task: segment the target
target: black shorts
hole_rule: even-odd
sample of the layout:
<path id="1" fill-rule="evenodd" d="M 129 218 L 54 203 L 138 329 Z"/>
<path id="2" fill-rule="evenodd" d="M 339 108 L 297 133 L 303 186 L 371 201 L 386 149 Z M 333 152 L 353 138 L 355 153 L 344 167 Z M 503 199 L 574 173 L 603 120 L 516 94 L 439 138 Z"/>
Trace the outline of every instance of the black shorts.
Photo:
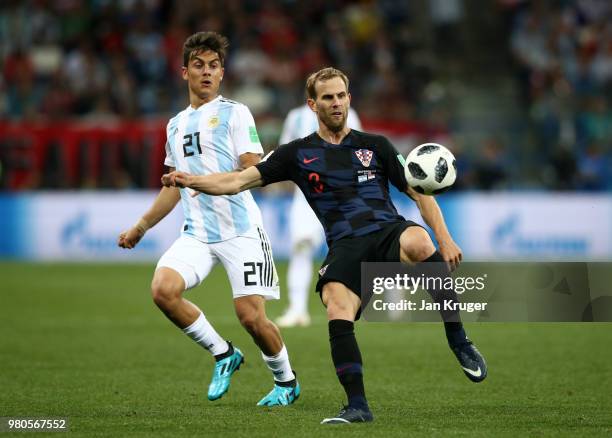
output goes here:
<path id="1" fill-rule="evenodd" d="M 316 290 L 320 295 L 325 284 L 333 281 L 342 283 L 357 295 L 361 297 L 361 262 L 400 262 L 400 246 L 399 239 L 402 232 L 408 227 L 420 225 L 412 221 L 404 221 L 388 225 L 379 231 L 363 236 L 340 239 L 332 244 L 319 272 L 319 279 L 316 285 Z"/>

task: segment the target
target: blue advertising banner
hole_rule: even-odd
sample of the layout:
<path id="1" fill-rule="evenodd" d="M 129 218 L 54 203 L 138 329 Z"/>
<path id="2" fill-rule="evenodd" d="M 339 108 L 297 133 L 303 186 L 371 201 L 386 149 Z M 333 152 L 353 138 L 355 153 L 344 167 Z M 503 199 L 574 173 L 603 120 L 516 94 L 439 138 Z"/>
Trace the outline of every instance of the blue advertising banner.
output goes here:
<path id="1" fill-rule="evenodd" d="M 612 260 L 612 195 L 531 193 L 495 193 L 489 194 L 447 194 L 437 197 L 451 233 L 464 252 L 465 260 Z M 98 260 L 155 260 L 178 238 L 183 223 L 182 210 L 180 206 L 148 233 L 135 250 L 128 251 L 117 248 L 116 241 L 119 233 L 133 224 L 152 203 L 157 191 L 128 192 L 80 192 L 42 192 L 0 195 L 0 257 L 14 259 L 83 261 Z M 258 204 L 277 259 L 285 259 L 290 255 L 289 212 L 292 200 L 292 194 L 253 192 Z M 404 217 L 423 223 L 415 204 L 404 195 L 394 191 L 393 198 L 398 210 Z M 318 256 L 324 256 L 326 247 L 324 243 L 318 251 Z"/>

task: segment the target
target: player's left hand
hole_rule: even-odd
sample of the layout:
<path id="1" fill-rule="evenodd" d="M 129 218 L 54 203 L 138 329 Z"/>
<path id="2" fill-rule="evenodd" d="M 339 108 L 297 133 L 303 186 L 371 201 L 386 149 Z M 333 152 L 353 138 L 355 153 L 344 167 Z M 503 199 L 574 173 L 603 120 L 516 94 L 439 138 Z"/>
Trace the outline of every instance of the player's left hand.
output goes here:
<path id="1" fill-rule="evenodd" d="M 141 228 L 134 226 L 128 230 L 124 231 L 119 235 L 117 243 L 119 247 L 127 249 L 133 249 L 143 237 L 146 231 Z"/>
<path id="2" fill-rule="evenodd" d="M 462 251 L 452 238 L 447 238 L 449 239 L 442 240 L 438 242 L 439 246 L 439 250 L 444 259 L 448 264 L 451 271 L 453 271 L 458 267 L 462 260 Z"/>

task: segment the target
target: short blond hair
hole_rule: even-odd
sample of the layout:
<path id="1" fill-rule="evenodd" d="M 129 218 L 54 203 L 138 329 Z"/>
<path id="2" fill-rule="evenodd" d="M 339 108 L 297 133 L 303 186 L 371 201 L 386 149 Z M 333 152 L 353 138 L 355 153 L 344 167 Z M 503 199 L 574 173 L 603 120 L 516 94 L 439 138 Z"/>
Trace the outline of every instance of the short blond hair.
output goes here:
<path id="1" fill-rule="evenodd" d="M 317 81 L 325 81 L 331 79 L 335 77 L 340 77 L 345 84 L 347 92 L 349 87 L 349 80 L 347 76 L 341 71 L 335 68 L 331 67 L 327 67 L 311 74 L 308 78 L 306 82 L 306 93 L 309 99 L 316 99 L 316 91 L 315 86 Z"/>

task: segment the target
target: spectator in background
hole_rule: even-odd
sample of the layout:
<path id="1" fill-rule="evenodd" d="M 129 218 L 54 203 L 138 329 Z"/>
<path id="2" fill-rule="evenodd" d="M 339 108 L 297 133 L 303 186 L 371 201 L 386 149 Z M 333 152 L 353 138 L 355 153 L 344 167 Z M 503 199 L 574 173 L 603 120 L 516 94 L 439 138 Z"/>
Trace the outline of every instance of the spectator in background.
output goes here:
<path id="1" fill-rule="evenodd" d="M 604 96 L 592 96 L 585 104 L 585 110 L 581 112 L 578 126 L 579 128 L 579 135 L 578 137 L 579 145 L 585 145 L 594 142 L 610 145 L 612 144 L 612 112 L 607 100 Z"/>
<path id="2" fill-rule="evenodd" d="M 573 150 L 569 147 L 563 145 L 559 145 L 552 155 L 550 162 L 550 167 L 545 167 L 543 177 L 546 181 L 548 186 L 556 190 L 570 190 L 576 186 L 578 178 L 577 177 L 577 160 Z"/>
<path id="3" fill-rule="evenodd" d="M 27 53 L 22 49 L 18 49 L 8 56 L 4 64 L 3 75 L 6 82 L 6 112 L 9 119 L 34 119 L 38 109 L 42 100 L 43 92 L 41 85 L 34 82 L 34 73 L 31 59 Z"/>
<path id="4" fill-rule="evenodd" d="M 502 188 L 506 181 L 508 175 L 507 171 L 508 165 L 507 161 L 503 154 L 504 148 L 501 142 L 495 138 L 491 138 L 486 140 L 480 153 L 479 158 L 474 167 L 474 176 L 476 188 L 486 190 L 493 190 Z"/>
<path id="5" fill-rule="evenodd" d="M 362 88 L 370 86 L 373 74 L 383 74 L 382 84 L 376 94 L 392 96 L 397 103 L 405 101 L 406 90 L 415 89 L 413 75 L 407 73 L 408 65 L 393 66 L 395 58 L 403 58 L 400 46 L 405 43 L 393 31 L 405 28 L 405 18 L 411 15 L 409 6 L 391 6 L 387 0 L 353 4 L 343 7 L 334 4 L 312 3 L 305 5 L 268 1 L 259 4 L 253 3 L 226 2 L 212 9 L 208 3 L 152 0 L 148 1 L 92 2 L 81 0 L 67 2 L 7 0 L 0 5 L 0 63 L 10 69 L 17 48 L 21 48 L 20 56 L 26 61 L 34 51 L 54 52 L 56 68 L 45 73 L 44 80 L 24 81 L 17 86 L 9 71 L 5 81 L 8 95 L 5 113 L 7 118 L 21 118 L 25 112 L 32 117 L 43 117 L 56 106 L 69 116 L 84 116 L 99 112 L 96 95 L 110 92 L 111 100 L 105 104 L 111 112 L 122 117 L 145 115 L 165 115 L 178 109 L 180 85 L 168 79 L 172 66 L 177 66 L 176 50 L 185 36 L 203 28 L 225 32 L 238 42 L 236 54 L 228 62 L 235 63 L 237 72 L 229 77 L 227 88 L 251 99 L 258 115 L 280 117 L 300 102 L 301 96 L 295 92 L 304 74 L 321 65 L 333 63 L 350 71 L 373 72 L 366 75 L 355 75 L 354 94 L 359 95 Z M 63 76 L 70 88 L 63 103 L 53 88 Z M 335 35 L 321 42 L 320 33 Z M 395 103 L 398 118 L 404 108 Z M 89 73 L 83 75 L 76 74 L 84 69 Z M 377 104 L 374 113 L 383 109 Z M 256 70 L 244 70 L 246 65 Z"/>
<path id="6" fill-rule="evenodd" d="M 436 51 L 441 52 L 445 55 L 456 55 L 456 52 L 460 50 L 462 46 L 462 35 L 460 31 L 460 25 L 463 14 L 463 0 L 429 0 L 430 12 L 434 26 Z"/>
<path id="7" fill-rule="evenodd" d="M 596 143 L 592 143 L 587 149 L 585 153 L 581 155 L 578 163 L 579 181 L 578 188 L 583 190 L 592 191 L 605 190 L 607 183 L 605 176 L 610 174 L 608 167 L 610 163 L 606 159 L 603 153 L 600 145 Z"/>
<path id="8" fill-rule="evenodd" d="M 248 103 L 257 118 L 268 121 L 279 130 L 282 117 L 301 102 L 301 77 L 322 65 L 336 65 L 353 76 L 352 90 L 363 118 L 428 123 L 435 122 L 428 110 L 428 90 L 442 90 L 442 104 L 458 115 L 470 112 L 469 103 L 460 106 L 453 102 L 470 100 L 470 91 L 454 101 L 453 82 L 467 84 L 494 97 L 500 92 L 494 82 L 481 84 L 480 79 L 489 80 L 491 62 L 479 77 L 477 63 L 490 52 L 499 50 L 498 75 L 516 76 L 522 104 L 516 111 L 520 125 L 528 125 L 513 143 L 525 145 L 521 151 L 532 155 L 525 161 L 552 161 L 559 144 L 567 145 L 578 160 L 592 140 L 599 141 L 604 156 L 609 155 L 609 142 L 601 141 L 609 132 L 612 81 L 612 3 L 608 0 L 566 0 L 562 2 L 510 0 L 498 0 L 483 8 L 462 0 L 433 0 L 423 9 L 418 2 L 375 0 L 364 2 L 285 2 L 278 0 L 259 2 L 206 2 L 167 0 L 90 1 L 86 0 L 5 0 L 0 2 L 0 120 L 40 120 L 78 117 L 90 120 L 131 119 L 142 117 L 162 118 L 182 109 L 183 85 L 170 73 L 180 66 L 180 47 L 186 36 L 202 29 L 215 30 L 230 35 L 236 51 L 228 61 L 232 73 L 226 77 L 226 94 Z M 483 125 L 482 132 L 465 142 L 465 156 L 480 156 L 479 145 L 468 147 L 473 139 L 487 136 L 496 128 Z M 496 47 L 494 40 L 481 38 L 488 26 L 495 27 L 494 35 L 504 34 L 501 10 L 506 10 L 508 29 Z M 516 61 L 512 68 L 499 67 L 511 57 Z M 469 123 L 461 127 L 464 134 L 473 130 Z M 561 182 L 546 181 L 548 187 L 558 186 Z M 277 133 L 269 136 L 274 144 Z M 463 71 L 466 77 L 456 77 Z"/>
<path id="9" fill-rule="evenodd" d="M 609 90 L 612 85 L 612 25 L 608 25 L 606 32 L 606 38 L 601 42 L 600 47 L 592 62 L 592 73 L 598 85 Z"/>
<path id="10" fill-rule="evenodd" d="M 610 81 L 612 77 L 612 27 L 609 23 L 612 16 L 612 4 L 604 0 L 577 1 L 555 3 L 534 2 L 517 18 L 510 42 L 511 48 L 519 66 L 518 78 L 536 142 L 535 149 L 549 159 L 552 164 L 556 181 L 545 180 L 550 187 L 569 189 L 573 188 L 595 190 L 603 189 L 606 185 L 599 182 L 605 179 L 607 158 L 605 143 L 612 132 L 612 116 L 610 112 Z"/>
<path id="11" fill-rule="evenodd" d="M 84 115 L 92 111 L 95 101 L 95 96 L 103 90 L 109 82 L 108 65 L 99 58 L 91 42 L 87 40 L 82 40 L 76 48 L 69 52 L 65 58 L 63 69 L 65 73 L 67 84 L 74 96 L 74 105 L 71 110 L 78 115 Z"/>

